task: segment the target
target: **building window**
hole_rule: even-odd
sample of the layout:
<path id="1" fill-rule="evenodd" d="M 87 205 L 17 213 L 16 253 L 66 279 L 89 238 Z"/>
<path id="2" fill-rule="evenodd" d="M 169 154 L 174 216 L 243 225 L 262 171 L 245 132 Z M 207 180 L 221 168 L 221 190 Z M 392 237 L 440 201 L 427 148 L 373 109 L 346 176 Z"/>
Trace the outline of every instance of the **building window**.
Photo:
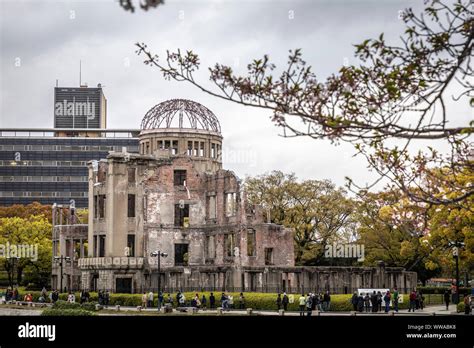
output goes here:
<path id="1" fill-rule="evenodd" d="M 145 147 L 146 145 L 146 154 L 150 154 L 150 143 L 148 142 L 147 141 Z"/>
<path id="2" fill-rule="evenodd" d="M 256 256 L 256 237 L 255 230 L 251 229 L 248 229 L 247 232 L 247 255 L 250 256 Z"/>
<path id="3" fill-rule="evenodd" d="M 186 181 L 186 175 L 187 171 L 185 170 L 174 170 L 174 185 L 177 186 L 183 186 L 185 181 Z"/>
<path id="4" fill-rule="evenodd" d="M 133 257 L 135 256 L 135 235 L 133 234 L 128 234 L 127 237 L 127 245 L 128 255 L 126 256 Z"/>
<path id="5" fill-rule="evenodd" d="M 207 215 L 209 219 L 216 219 L 216 197 L 214 196 L 208 196 L 207 199 L 207 210 L 208 214 Z"/>
<path id="6" fill-rule="evenodd" d="M 128 183 L 131 183 L 129 184 L 135 183 L 136 180 L 135 175 L 136 169 L 134 168 L 128 168 Z"/>
<path id="7" fill-rule="evenodd" d="M 176 155 L 178 154 L 178 140 L 174 140 L 172 141 L 171 154 Z"/>
<path id="8" fill-rule="evenodd" d="M 189 256 L 188 251 L 188 244 L 175 244 L 175 265 L 178 266 L 184 266 L 188 265 Z"/>
<path id="9" fill-rule="evenodd" d="M 214 259 L 216 255 L 215 244 L 215 237 L 212 235 L 206 237 L 206 257 L 209 259 Z"/>
<path id="10" fill-rule="evenodd" d="M 93 200 L 94 208 L 93 206 L 94 212 L 94 218 L 98 218 L 98 196 L 96 195 L 94 195 Z"/>
<path id="11" fill-rule="evenodd" d="M 228 217 L 237 215 L 236 214 L 237 205 L 236 202 L 236 194 L 235 192 L 233 193 L 228 193 L 227 192 L 225 201 L 226 211 L 226 216 Z"/>
<path id="12" fill-rule="evenodd" d="M 204 142 L 199 142 L 199 155 L 200 157 L 204 157 Z"/>
<path id="13" fill-rule="evenodd" d="M 211 156 L 209 157 L 213 158 L 216 158 L 216 144 L 212 143 L 211 146 Z"/>
<path id="14" fill-rule="evenodd" d="M 106 236 L 104 235 L 100 235 L 99 238 L 99 257 L 105 257 L 105 244 Z"/>
<path id="15" fill-rule="evenodd" d="M 181 204 L 175 204 L 175 218 L 174 225 L 177 227 L 186 227 L 188 226 L 185 226 L 189 224 L 189 204 L 179 205 Z"/>
<path id="16" fill-rule="evenodd" d="M 136 201 L 135 194 L 128 194 L 128 217 L 135 217 L 135 205 Z"/>
<path id="17" fill-rule="evenodd" d="M 97 241 L 97 236 L 94 236 L 93 239 L 93 257 L 97 257 L 98 244 Z"/>
<path id="18" fill-rule="evenodd" d="M 265 257 L 265 265 L 273 265 L 273 248 L 266 248 L 264 249 Z"/>
<path id="19" fill-rule="evenodd" d="M 105 218 L 105 212 L 106 196 L 104 195 L 99 195 L 98 198 L 98 204 L 99 218 Z"/>
<path id="20" fill-rule="evenodd" d="M 234 234 L 232 233 L 230 234 L 225 234 L 224 237 L 225 255 L 225 256 L 229 257 L 233 257 L 234 255 L 234 249 L 235 245 Z"/>
<path id="21" fill-rule="evenodd" d="M 192 156 L 193 148 L 193 143 L 192 141 L 188 141 L 187 155 L 190 156 Z"/>

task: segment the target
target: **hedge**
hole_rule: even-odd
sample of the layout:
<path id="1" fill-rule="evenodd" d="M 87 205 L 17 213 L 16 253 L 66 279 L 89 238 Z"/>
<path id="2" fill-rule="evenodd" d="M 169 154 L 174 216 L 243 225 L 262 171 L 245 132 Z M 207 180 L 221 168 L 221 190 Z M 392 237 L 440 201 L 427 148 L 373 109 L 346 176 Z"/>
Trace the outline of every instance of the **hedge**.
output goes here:
<path id="1" fill-rule="evenodd" d="M 43 311 L 41 315 L 44 316 L 95 316 L 96 314 L 94 312 L 82 309 L 66 309 L 48 308 Z"/>
<path id="2" fill-rule="evenodd" d="M 276 300 L 278 295 L 274 293 L 255 293 L 245 292 L 245 307 L 257 310 L 277 310 Z M 142 294 L 121 294 L 111 293 L 110 298 L 109 305 L 112 306 L 118 305 L 130 307 L 140 306 L 142 303 Z M 352 294 L 335 294 L 331 296 L 330 311 L 353 311 L 351 301 Z M 98 300 L 98 294 L 91 291 L 88 305 L 84 303 L 81 307 L 80 303 L 72 304 L 74 308 L 83 308 L 87 307 L 91 311 L 95 306 Z M 425 305 L 439 304 L 443 304 L 443 296 L 439 294 L 424 294 L 425 300 Z M 299 298 L 301 294 L 292 294 L 294 298 L 294 303 L 288 305 L 288 310 L 293 311 L 299 310 Z M 403 296 L 404 302 L 399 304 L 399 309 L 407 309 L 409 306 L 409 295 L 405 294 Z M 234 308 L 239 308 L 239 298 L 240 292 L 225 293 L 234 297 Z M 220 299 L 222 292 L 215 290 L 214 295 L 216 299 L 216 307 L 220 307 Z M 197 292 L 184 292 L 188 304 Z M 205 294 L 207 300 L 207 307 L 209 307 L 209 300 L 210 292 L 198 292 L 200 300 Z M 32 294 L 35 303 L 40 296 L 40 292 L 27 292 Z M 66 302 L 68 294 L 64 293 L 59 296 L 61 302 Z M 172 293 L 173 303 L 174 308 L 178 305 L 176 298 L 176 293 Z M 157 307 L 157 295 L 155 292 L 153 306 Z M 76 299 L 80 299 L 80 294 L 76 293 Z M 166 302 L 168 296 L 167 292 L 164 297 Z M 21 299 L 26 294 L 20 293 Z"/>
<path id="3" fill-rule="evenodd" d="M 67 301 L 60 300 L 56 302 L 55 302 L 53 306 L 51 307 L 54 309 L 81 309 L 91 311 L 97 311 L 96 306 L 97 302 L 89 302 L 81 304 L 76 302 L 74 303 L 67 302 Z"/>

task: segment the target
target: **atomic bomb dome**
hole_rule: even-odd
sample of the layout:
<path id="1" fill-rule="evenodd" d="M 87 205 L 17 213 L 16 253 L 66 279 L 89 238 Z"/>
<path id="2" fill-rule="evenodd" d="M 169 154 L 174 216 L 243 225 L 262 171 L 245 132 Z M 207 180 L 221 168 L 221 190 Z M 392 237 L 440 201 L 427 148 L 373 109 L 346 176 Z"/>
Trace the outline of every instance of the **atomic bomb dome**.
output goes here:
<path id="1" fill-rule="evenodd" d="M 221 129 L 218 119 L 208 108 L 194 101 L 183 99 L 172 99 L 160 103 L 151 108 L 144 117 L 141 124 L 140 141 L 140 154 L 145 155 L 152 155 L 156 157 L 171 156 L 186 156 L 192 159 L 195 165 L 203 171 L 214 172 L 222 167 L 221 155 L 222 143 Z"/>
<path id="2" fill-rule="evenodd" d="M 161 128 L 197 129 L 217 132 L 220 133 L 221 131 L 219 122 L 216 116 L 206 107 L 194 101 L 183 99 L 171 99 L 158 104 L 151 108 L 144 117 L 141 124 L 141 130 L 147 130 Z"/>

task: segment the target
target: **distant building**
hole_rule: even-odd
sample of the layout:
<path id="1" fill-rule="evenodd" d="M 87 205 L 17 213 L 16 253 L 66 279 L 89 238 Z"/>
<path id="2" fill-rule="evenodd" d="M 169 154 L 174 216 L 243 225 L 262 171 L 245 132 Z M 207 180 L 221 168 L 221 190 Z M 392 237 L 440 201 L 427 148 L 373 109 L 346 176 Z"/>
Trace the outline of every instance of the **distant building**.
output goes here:
<path id="1" fill-rule="evenodd" d="M 45 204 L 74 204 L 78 207 L 88 207 L 88 178 L 87 161 L 106 157 L 109 151 L 121 152 L 124 147 L 129 152 L 138 152 L 138 129 L 106 129 L 107 103 L 101 87 L 93 88 L 82 87 L 78 88 L 69 88 L 55 87 L 54 128 L 16 128 L 0 129 L 0 205 L 27 204 L 35 201 Z"/>

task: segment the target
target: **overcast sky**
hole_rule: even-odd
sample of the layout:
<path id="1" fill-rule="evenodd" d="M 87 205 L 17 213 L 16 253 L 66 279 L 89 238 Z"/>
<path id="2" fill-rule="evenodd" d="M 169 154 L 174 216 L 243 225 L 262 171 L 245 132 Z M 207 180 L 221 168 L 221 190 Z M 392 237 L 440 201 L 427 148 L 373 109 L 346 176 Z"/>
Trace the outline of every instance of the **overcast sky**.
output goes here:
<path id="1" fill-rule="evenodd" d="M 285 64 L 289 49 L 302 48 L 304 57 L 321 79 L 338 70 L 347 58 L 349 65 L 353 60 L 353 45 L 383 32 L 388 40 L 396 40 L 403 30 L 403 22 L 398 18 L 400 10 L 410 6 L 419 13 L 423 6 L 423 1 L 374 0 L 344 1 L 241 1 L 180 1 L 166 0 L 166 4 L 148 12 L 138 9 L 134 14 L 125 11 L 114 1 L 20 1 L 0 0 L 0 127 L 53 127 L 53 89 L 57 79 L 61 87 L 75 87 L 79 85 L 79 60 L 82 60 L 82 80 L 92 87 L 102 83 L 108 103 L 108 128 L 138 128 L 146 111 L 158 103 L 171 98 L 188 98 L 203 104 L 215 113 L 220 121 L 224 138 L 224 167 L 233 170 L 240 176 L 259 174 L 276 169 L 295 173 L 299 178 L 330 179 L 343 186 L 345 176 L 350 176 L 360 183 L 366 182 L 370 176 L 363 158 L 353 158 L 354 151 L 350 145 L 333 146 L 327 141 L 301 138 L 287 139 L 278 136 L 279 131 L 271 122 L 269 112 L 242 106 L 216 99 L 184 83 L 165 81 L 157 70 L 143 65 L 143 58 L 135 54 L 135 42 L 145 42 L 156 54 L 163 55 L 167 49 L 191 49 L 200 55 L 202 65 L 201 72 L 196 76 L 209 85 L 206 68 L 217 62 L 230 64 L 238 71 L 243 71 L 250 60 L 268 54 L 279 65 Z"/>

